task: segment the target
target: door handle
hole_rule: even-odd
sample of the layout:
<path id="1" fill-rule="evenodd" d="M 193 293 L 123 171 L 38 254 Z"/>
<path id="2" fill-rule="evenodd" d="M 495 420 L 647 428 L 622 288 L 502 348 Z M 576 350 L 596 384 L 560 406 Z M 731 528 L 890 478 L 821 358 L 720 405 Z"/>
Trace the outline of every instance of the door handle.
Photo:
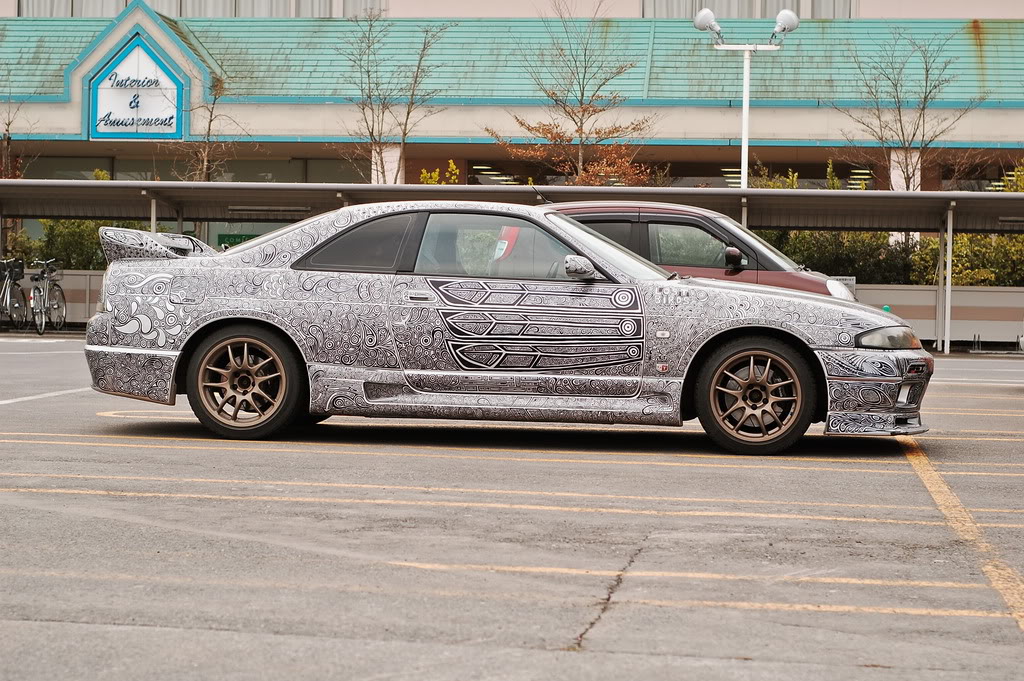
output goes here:
<path id="1" fill-rule="evenodd" d="M 404 296 L 407 301 L 422 302 L 435 302 L 437 299 L 433 294 L 427 291 L 415 290 L 405 292 Z"/>

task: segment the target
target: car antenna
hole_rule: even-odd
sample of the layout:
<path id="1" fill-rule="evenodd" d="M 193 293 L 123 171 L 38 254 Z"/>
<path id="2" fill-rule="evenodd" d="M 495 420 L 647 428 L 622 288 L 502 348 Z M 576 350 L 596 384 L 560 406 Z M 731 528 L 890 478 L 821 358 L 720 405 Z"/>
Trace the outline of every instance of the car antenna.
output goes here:
<path id="1" fill-rule="evenodd" d="M 548 199 L 541 192 L 536 185 L 529 185 L 532 187 L 542 201 L 546 204 L 552 204 L 553 202 Z"/>

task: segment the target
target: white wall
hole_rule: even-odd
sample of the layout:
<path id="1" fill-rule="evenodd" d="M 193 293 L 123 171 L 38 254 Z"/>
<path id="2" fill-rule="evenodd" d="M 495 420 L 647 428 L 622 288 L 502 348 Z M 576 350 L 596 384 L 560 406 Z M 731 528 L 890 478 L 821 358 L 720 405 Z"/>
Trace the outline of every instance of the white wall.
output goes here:
<path id="1" fill-rule="evenodd" d="M 414 17 L 499 18 L 535 18 L 539 16 L 555 16 L 551 0 L 522 0 L 518 2 L 503 2 L 496 0 L 436 0 L 429 2 L 422 0 L 388 0 L 387 15 L 392 18 Z M 600 3 L 600 15 L 609 18 L 638 18 L 642 16 L 642 0 L 607 0 L 602 3 L 598 0 L 570 0 L 569 5 L 573 15 L 584 17 L 593 16 Z"/>
<path id="2" fill-rule="evenodd" d="M 1010 343 L 1024 332 L 1024 288 L 1004 287 L 977 287 L 953 286 L 952 291 L 952 341 L 972 341 L 975 334 L 980 334 L 982 341 Z M 922 339 L 936 339 L 935 307 L 938 293 L 936 286 L 857 285 L 857 297 L 862 302 L 879 308 L 889 304 L 892 312 L 906 319 Z"/>
<path id="3" fill-rule="evenodd" d="M 949 19 L 1024 19 L 1024 2 L 1017 0 L 932 0 L 859 0 L 854 7 L 860 6 L 855 15 L 859 18 L 908 18 Z"/>

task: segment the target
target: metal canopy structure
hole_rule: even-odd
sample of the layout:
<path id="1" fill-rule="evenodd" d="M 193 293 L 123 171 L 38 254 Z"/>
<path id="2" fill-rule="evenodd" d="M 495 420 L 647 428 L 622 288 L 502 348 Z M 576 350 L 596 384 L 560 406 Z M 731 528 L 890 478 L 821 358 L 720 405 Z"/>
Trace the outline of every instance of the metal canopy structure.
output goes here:
<path id="1" fill-rule="evenodd" d="M 281 221 L 296 220 L 347 205 L 384 201 L 437 199 L 506 202 L 535 204 L 542 201 L 538 192 L 551 201 L 604 200 L 642 200 L 694 205 L 722 212 L 754 228 L 936 232 L 946 229 L 949 208 L 954 202 L 953 229 L 962 232 L 1024 232 L 1024 194 L 968 192 L 911 192 L 828 190 L 652 188 L 611 187 L 455 185 L 405 185 L 127 181 L 27 180 L 0 180 L 0 214 L 7 218 L 152 219 L 154 212 L 158 221 Z"/>
<path id="2" fill-rule="evenodd" d="M 0 180 L 0 225 L 3 218 L 48 218 L 149 220 L 154 232 L 158 221 L 175 221 L 180 232 L 184 221 L 284 222 L 297 220 L 348 205 L 388 201 L 437 199 L 537 204 L 544 201 L 635 200 L 686 204 L 719 211 L 752 228 L 827 230 L 854 230 L 939 233 L 940 243 L 939 282 L 936 316 L 945 353 L 950 350 L 952 236 L 954 232 L 1024 233 L 1024 194 L 969 192 L 910 192 L 827 190 L 591 187 L 558 186 L 408 185 L 127 181 L 29 180 Z"/>

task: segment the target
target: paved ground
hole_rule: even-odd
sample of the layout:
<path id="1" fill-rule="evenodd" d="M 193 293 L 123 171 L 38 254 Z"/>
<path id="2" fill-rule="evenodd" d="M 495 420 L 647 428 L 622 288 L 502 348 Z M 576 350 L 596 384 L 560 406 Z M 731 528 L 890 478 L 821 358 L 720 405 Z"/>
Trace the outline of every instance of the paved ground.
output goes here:
<path id="1" fill-rule="evenodd" d="M 435 679 L 1020 679 L 1024 648 L 1024 502 L 1024 360 L 964 358 L 941 360 L 924 414 L 934 431 L 913 440 L 830 438 L 812 435 L 786 457 L 732 457 L 715 451 L 697 427 L 662 429 L 334 419 L 286 442 L 237 443 L 208 438 L 183 403 L 170 409 L 89 392 L 80 340 L 22 339 L 0 335 L 0 679 L 288 678 Z"/>

